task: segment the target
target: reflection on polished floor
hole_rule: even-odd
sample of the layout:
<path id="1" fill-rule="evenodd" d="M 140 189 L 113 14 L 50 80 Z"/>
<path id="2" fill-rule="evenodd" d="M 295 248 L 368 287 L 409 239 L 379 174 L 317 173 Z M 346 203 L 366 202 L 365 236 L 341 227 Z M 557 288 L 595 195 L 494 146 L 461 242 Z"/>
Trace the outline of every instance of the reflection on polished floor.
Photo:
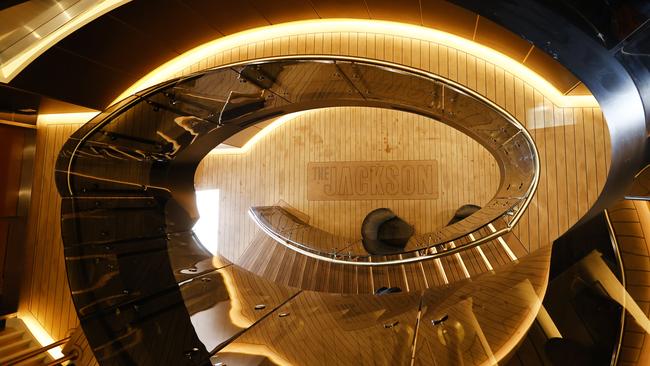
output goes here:
<path id="1" fill-rule="evenodd" d="M 650 241 L 647 136 L 650 106 L 650 6 L 643 0 L 599 1 L 404 1 L 257 0 L 212 2 L 191 0 L 17 1 L 0 4 L 0 331 L 0 365 L 488 365 L 650 365 Z"/>

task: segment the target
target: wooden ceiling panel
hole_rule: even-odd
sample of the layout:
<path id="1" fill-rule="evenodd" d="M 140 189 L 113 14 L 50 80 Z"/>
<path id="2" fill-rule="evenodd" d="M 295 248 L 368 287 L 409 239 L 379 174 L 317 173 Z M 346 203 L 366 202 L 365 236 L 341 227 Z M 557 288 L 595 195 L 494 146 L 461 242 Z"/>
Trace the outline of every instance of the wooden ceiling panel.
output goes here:
<path id="1" fill-rule="evenodd" d="M 494 49 L 509 56 L 517 61 L 522 62 L 528 53 L 532 45 L 527 41 L 506 29 L 500 26 L 492 21 L 485 18 L 479 17 L 474 40 L 477 42 Z"/>
<path id="2" fill-rule="evenodd" d="M 313 0 L 312 3 L 316 11 L 321 18 L 348 18 L 367 19 L 369 18 L 368 9 L 364 0 Z"/>
<path id="3" fill-rule="evenodd" d="M 477 15 L 474 13 L 442 0 L 429 0 L 427 1 L 421 1 L 423 25 L 432 28 L 458 35 L 465 38 L 472 39 L 476 22 Z"/>
<path id="4" fill-rule="evenodd" d="M 277 0 L 273 1 L 263 0 L 250 0 L 250 2 L 262 15 L 266 19 L 272 24 L 276 24 L 293 21 L 309 19 L 319 19 L 318 15 L 308 0 Z"/>
<path id="5" fill-rule="evenodd" d="M 219 38 L 222 34 L 208 24 L 206 20 L 188 6 L 176 0 L 140 0 L 118 8 L 109 14 L 110 15 L 150 36 L 158 39 L 169 49 L 179 54 L 214 39 Z M 148 14 L 144 18 L 143 14 Z"/>
<path id="6" fill-rule="evenodd" d="M 397 2 L 393 0 L 366 0 L 369 10 L 371 19 L 375 19 L 395 21 L 420 25 L 422 24 L 422 19 L 419 0 L 404 0 Z"/>
<path id="7" fill-rule="evenodd" d="M 579 80 L 568 70 L 562 66 L 559 62 L 540 49 L 534 48 L 531 52 L 525 63 L 525 65 L 533 70 L 552 84 L 562 93 L 567 93 L 578 84 Z"/>
<path id="8" fill-rule="evenodd" d="M 163 45 L 165 40 L 151 37 L 116 19 L 117 18 L 110 17 L 101 17 L 87 25 L 83 28 L 83 32 L 75 32 L 61 41 L 57 46 L 77 55 L 87 58 L 105 66 L 135 76 L 142 76 L 165 61 L 178 55 Z"/>
<path id="9" fill-rule="evenodd" d="M 102 65 L 80 56 L 71 53 L 58 47 L 52 47 L 33 62 L 15 78 L 11 81 L 10 85 L 43 95 L 53 97 L 72 103 L 99 110 L 103 110 L 119 93 L 129 87 L 135 80 L 133 76 Z"/>
<path id="10" fill-rule="evenodd" d="M 246 1 L 225 1 L 203 0 L 181 0 L 188 6 L 203 17 L 203 19 L 215 29 L 225 35 L 231 34 L 248 29 L 269 25 L 269 21 L 262 16 L 259 11 Z"/>

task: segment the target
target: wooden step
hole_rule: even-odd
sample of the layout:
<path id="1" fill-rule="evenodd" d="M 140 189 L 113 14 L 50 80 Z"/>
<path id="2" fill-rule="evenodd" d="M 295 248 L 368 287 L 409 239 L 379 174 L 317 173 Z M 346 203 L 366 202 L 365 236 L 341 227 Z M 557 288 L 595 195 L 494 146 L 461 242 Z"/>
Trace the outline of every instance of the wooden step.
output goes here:
<path id="1" fill-rule="evenodd" d="M 29 348 L 32 342 L 28 337 L 24 339 L 19 339 L 11 343 L 4 346 L 0 347 L 0 358 L 8 357 L 13 355 L 22 350 Z"/>
<path id="2" fill-rule="evenodd" d="M 0 347 L 10 344 L 23 338 L 24 332 L 23 330 L 11 329 L 7 329 L 1 333 L 0 334 Z"/>
<path id="3" fill-rule="evenodd" d="M 4 365 L 8 363 L 8 361 L 15 358 L 20 356 L 25 355 L 33 351 L 40 349 L 41 347 L 40 345 L 36 345 L 19 351 L 7 356 L 0 357 L 0 365 Z M 34 356 L 37 357 L 39 356 Z"/>

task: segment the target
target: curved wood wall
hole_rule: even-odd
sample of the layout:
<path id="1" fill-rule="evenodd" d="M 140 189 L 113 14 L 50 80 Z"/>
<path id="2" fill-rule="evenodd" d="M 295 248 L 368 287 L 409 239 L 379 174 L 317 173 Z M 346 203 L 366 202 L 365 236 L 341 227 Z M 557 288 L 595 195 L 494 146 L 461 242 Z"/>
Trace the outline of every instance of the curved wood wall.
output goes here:
<path id="1" fill-rule="evenodd" d="M 202 69 L 244 60 L 285 55 L 334 54 L 369 58 L 392 62 L 426 70 L 462 84 L 483 95 L 515 116 L 530 131 L 540 153 L 541 173 L 538 191 L 514 232 L 531 251 L 551 243 L 581 218 L 596 200 L 605 182 L 609 169 L 610 142 L 608 130 L 601 109 L 592 107 L 564 107 L 556 105 L 538 89 L 498 65 L 473 54 L 429 41 L 378 33 L 355 32 L 317 33 L 288 35 L 232 48 L 209 56 L 180 72 L 176 76 L 186 75 Z M 249 244 L 227 243 L 236 246 Z"/>
<path id="2" fill-rule="evenodd" d="M 486 149 L 466 135 L 448 126 L 430 119 L 400 111 L 355 107 L 345 107 L 308 111 L 274 129 L 241 155 L 211 154 L 203 160 L 195 177 L 196 189 L 219 189 L 219 233 L 220 253 L 233 260 L 237 259 L 252 241 L 258 229 L 246 212 L 252 206 L 271 205 L 282 200 L 309 216 L 311 225 L 341 237 L 359 240 L 361 223 L 366 215 L 375 208 L 388 207 L 415 227 L 418 232 L 429 232 L 442 227 L 451 219 L 455 210 L 463 204 L 485 205 L 497 191 L 500 175 L 496 161 Z M 380 161 L 385 160 L 435 160 L 437 164 L 438 199 L 401 199 L 314 201 L 308 200 L 307 189 L 308 181 L 307 163 L 315 162 Z"/>

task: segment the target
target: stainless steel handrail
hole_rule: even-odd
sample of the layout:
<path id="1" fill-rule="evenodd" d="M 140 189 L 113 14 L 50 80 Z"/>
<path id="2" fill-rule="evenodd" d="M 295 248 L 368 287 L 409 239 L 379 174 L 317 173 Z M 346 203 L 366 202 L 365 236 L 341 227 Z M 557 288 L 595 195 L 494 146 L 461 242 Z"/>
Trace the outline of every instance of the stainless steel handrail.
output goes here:
<path id="1" fill-rule="evenodd" d="M 351 258 L 347 259 L 345 255 L 334 254 L 334 256 L 328 256 L 328 254 L 314 250 L 290 238 L 284 236 L 268 227 L 254 211 L 249 208 L 249 215 L 258 226 L 262 230 L 273 239 L 290 249 L 306 256 L 316 259 L 332 263 L 349 265 L 374 267 L 413 263 L 439 258 L 461 252 L 466 250 L 496 239 L 511 231 L 511 227 L 507 226 L 475 241 L 438 252 L 433 252 L 428 249 L 435 246 L 415 249 L 408 252 L 398 253 L 403 255 L 413 253 L 415 256 L 401 259 L 373 262 L 372 258 L 377 258 L 382 256 L 355 256 L 355 261 Z M 359 261 L 356 259 L 368 259 L 368 262 Z M 444 245 L 445 243 L 434 245 L 437 246 Z M 474 233 L 467 233 L 467 236 Z"/>
<path id="2" fill-rule="evenodd" d="M 394 261 L 373 262 L 372 266 L 420 261 L 451 254 L 493 239 L 512 230 L 530 203 L 539 182 L 540 169 L 537 149 L 528 131 L 512 115 L 492 101 L 464 86 L 435 74 L 406 66 L 354 57 L 319 55 L 301 56 L 295 55 L 244 61 L 221 66 L 159 84 L 117 104 L 89 123 L 89 127 L 75 139 L 71 139 L 65 172 L 65 184 L 59 188 L 73 197 L 79 194 L 72 180 L 84 179 L 130 186 L 144 191 L 153 188 L 174 194 L 176 179 L 172 183 L 146 178 L 141 181 L 125 182 L 111 174 L 109 178 L 93 170 L 90 174 L 75 168 L 75 161 L 95 134 L 111 124 L 121 114 L 144 103 L 155 104 L 152 109 L 162 108 L 156 98 L 175 104 L 176 98 L 166 91 L 188 80 L 194 82 L 206 76 L 208 81 L 221 79 L 222 75 L 237 73 L 242 77 L 243 70 L 257 70 L 266 66 L 284 68 L 284 78 L 293 77 L 306 69 L 320 70 L 316 65 L 333 65 L 342 73 L 360 73 L 364 82 L 370 83 L 368 90 L 378 91 L 374 95 L 355 97 L 336 95 L 324 100 L 306 98 L 277 105 L 272 101 L 256 109 L 214 126 L 210 131 L 222 131 L 218 138 L 226 138 L 241 129 L 263 120 L 274 113 L 286 114 L 294 111 L 340 105 L 359 105 L 402 109 L 434 118 L 460 130 L 478 141 L 496 157 L 501 170 L 501 181 L 494 197 L 465 223 L 452 225 L 431 234 L 437 245 L 460 239 L 502 219 L 506 227 L 485 237 L 460 246 L 433 254 L 424 249 L 417 253 L 422 256 Z M 169 177 L 163 170 L 179 166 L 184 169 L 197 163 L 215 141 L 209 139 L 210 133 L 205 132 L 196 142 L 182 148 L 179 154 L 169 158 L 164 169 L 144 176 Z M 274 232 L 274 237 L 300 251 L 319 258 L 342 263 L 365 263 L 341 260 L 313 250 Z M 399 90 L 411 90 L 415 85 L 423 89 L 414 89 L 413 99 L 389 97 L 395 91 L 381 83 L 382 76 L 403 78 L 398 86 Z M 192 204 L 185 193 L 180 192 L 185 206 Z M 275 84 L 258 88 L 273 92 Z M 234 85 L 222 90 L 234 90 Z M 138 169 L 150 169 L 144 165 Z M 194 116 L 204 122 L 211 122 Z"/>

